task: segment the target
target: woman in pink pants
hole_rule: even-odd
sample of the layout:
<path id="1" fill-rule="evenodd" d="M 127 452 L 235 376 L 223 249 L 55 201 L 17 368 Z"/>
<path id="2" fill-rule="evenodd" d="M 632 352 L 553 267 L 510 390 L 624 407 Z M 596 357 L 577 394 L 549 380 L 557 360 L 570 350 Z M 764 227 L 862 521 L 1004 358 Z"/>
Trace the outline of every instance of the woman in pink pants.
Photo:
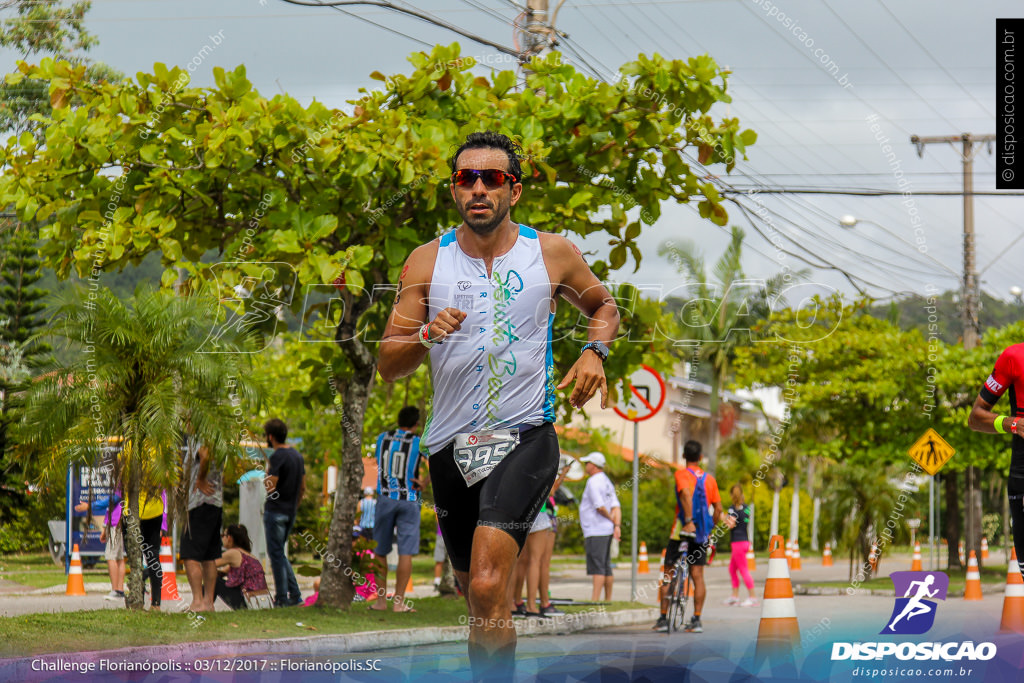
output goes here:
<path id="1" fill-rule="evenodd" d="M 749 607 L 757 605 L 757 601 L 754 595 L 754 584 L 747 565 L 746 555 L 750 545 L 748 537 L 749 509 L 745 504 L 742 487 L 738 483 L 730 489 L 732 501 L 732 507 L 728 510 L 728 514 L 736 519 L 736 524 L 731 530 L 731 557 L 729 567 L 729 571 L 732 584 L 732 595 L 725 601 L 725 605 L 734 605 L 738 604 L 742 607 Z M 738 596 L 741 575 L 748 592 L 748 598 L 741 602 Z"/>

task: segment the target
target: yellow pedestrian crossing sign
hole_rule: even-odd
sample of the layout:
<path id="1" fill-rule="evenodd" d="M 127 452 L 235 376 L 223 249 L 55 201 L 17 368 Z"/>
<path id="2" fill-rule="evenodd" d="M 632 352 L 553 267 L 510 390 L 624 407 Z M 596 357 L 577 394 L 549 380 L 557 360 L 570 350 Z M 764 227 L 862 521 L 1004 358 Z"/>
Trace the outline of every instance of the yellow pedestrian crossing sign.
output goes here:
<path id="1" fill-rule="evenodd" d="M 935 475 L 949 460 L 955 454 L 955 449 L 942 438 L 933 428 L 929 428 L 910 448 L 908 452 L 911 458 L 915 461 L 930 475 Z"/>

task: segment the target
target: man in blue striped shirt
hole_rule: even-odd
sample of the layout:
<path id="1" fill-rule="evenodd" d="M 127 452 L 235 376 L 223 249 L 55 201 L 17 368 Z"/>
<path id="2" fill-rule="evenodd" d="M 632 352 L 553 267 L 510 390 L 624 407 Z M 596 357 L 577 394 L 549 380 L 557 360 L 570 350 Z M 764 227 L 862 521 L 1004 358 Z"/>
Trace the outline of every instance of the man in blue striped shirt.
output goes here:
<path id="1" fill-rule="evenodd" d="M 378 496 L 374 517 L 374 535 L 377 545 L 375 552 L 379 574 L 377 578 L 378 594 L 384 596 L 387 592 L 387 556 L 390 552 L 396 535 L 399 556 L 393 609 L 397 612 L 413 611 L 405 604 L 404 595 L 411 575 L 412 557 L 419 549 L 420 501 L 425 479 L 420 477 L 421 458 L 419 444 L 420 411 L 415 406 L 406 406 L 399 412 L 397 429 L 381 433 L 377 438 L 376 455 L 378 469 L 377 492 Z M 385 600 L 374 601 L 373 610 L 386 610 Z"/>

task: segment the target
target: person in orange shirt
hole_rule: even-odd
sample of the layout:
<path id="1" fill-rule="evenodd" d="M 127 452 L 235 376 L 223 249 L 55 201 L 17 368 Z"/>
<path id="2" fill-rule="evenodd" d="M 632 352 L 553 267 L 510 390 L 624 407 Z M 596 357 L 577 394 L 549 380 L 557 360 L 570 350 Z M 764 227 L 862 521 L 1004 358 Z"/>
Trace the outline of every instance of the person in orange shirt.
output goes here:
<path id="1" fill-rule="evenodd" d="M 711 544 L 707 536 L 713 526 L 723 519 L 730 528 L 735 525 L 735 520 L 724 513 L 717 482 L 712 475 L 703 471 L 699 466 L 702 455 L 702 445 L 694 440 L 688 440 L 684 446 L 685 469 L 677 470 L 675 474 L 675 487 L 677 495 L 677 514 L 666 550 L 664 574 L 671 570 L 680 554 L 682 538 L 687 537 L 689 547 L 686 559 L 690 566 L 690 575 L 694 589 L 694 616 L 684 627 L 685 632 L 702 633 L 701 615 L 706 596 L 706 585 L 703 577 Z M 659 591 L 661 600 L 661 615 L 653 630 L 668 632 L 667 613 L 668 601 L 664 583 Z M 703 498 L 713 509 L 712 514 L 693 509 L 693 501 L 698 482 L 703 482 Z M 699 524 L 702 520 L 695 517 L 703 517 L 705 523 Z"/>

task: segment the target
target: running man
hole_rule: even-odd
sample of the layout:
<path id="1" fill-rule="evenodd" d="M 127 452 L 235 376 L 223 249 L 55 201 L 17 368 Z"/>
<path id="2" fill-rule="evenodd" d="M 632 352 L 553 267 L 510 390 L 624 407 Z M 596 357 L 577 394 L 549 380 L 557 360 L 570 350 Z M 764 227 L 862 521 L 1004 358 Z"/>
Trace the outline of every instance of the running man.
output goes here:
<path id="1" fill-rule="evenodd" d="M 518 145 L 500 133 L 472 133 L 451 158 L 451 195 L 464 222 L 440 237 L 414 250 L 403 268 L 394 307 L 380 348 L 379 373 L 390 382 L 413 373 L 429 354 L 434 392 L 431 412 L 420 445 L 427 455 L 442 534 L 457 579 L 466 594 L 470 622 L 469 657 L 475 679 L 513 676 L 516 634 L 507 610 L 507 588 L 515 564 L 533 522 L 554 482 L 559 460 L 558 441 L 553 427 L 555 391 L 575 383 L 568 401 L 581 408 L 600 390 L 602 407 L 606 406 L 607 386 L 602 364 L 618 328 L 619 315 L 613 299 L 585 262 L 578 249 L 562 236 L 540 232 L 512 221 L 509 212 L 523 194 Z M 557 297 L 565 298 L 589 318 L 588 342 L 558 387 L 554 386 L 551 331 Z"/>
<path id="2" fill-rule="evenodd" d="M 928 587 L 934 583 L 935 579 L 934 575 L 928 574 L 924 580 L 911 582 L 908 587 L 905 596 L 910 598 L 902 611 L 888 626 L 888 630 L 895 632 L 894 625 L 906 616 L 907 621 L 914 617 L 922 614 L 926 614 L 932 611 L 933 608 L 921 602 L 925 597 L 934 597 L 939 591 L 939 587 L 929 592 Z M 915 589 L 917 585 L 916 594 L 910 595 Z"/>
<path id="3" fill-rule="evenodd" d="M 1024 342 L 1008 346 L 1000 355 L 992 372 L 981 388 L 968 419 L 968 425 L 972 430 L 986 433 L 1011 434 L 1011 457 L 1007 485 L 1015 549 L 1019 558 L 1024 558 L 1024 437 L 1024 412 L 1018 404 L 1024 388 Z M 1010 416 L 999 415 L 991 410 L 1009 388 Z"/>

